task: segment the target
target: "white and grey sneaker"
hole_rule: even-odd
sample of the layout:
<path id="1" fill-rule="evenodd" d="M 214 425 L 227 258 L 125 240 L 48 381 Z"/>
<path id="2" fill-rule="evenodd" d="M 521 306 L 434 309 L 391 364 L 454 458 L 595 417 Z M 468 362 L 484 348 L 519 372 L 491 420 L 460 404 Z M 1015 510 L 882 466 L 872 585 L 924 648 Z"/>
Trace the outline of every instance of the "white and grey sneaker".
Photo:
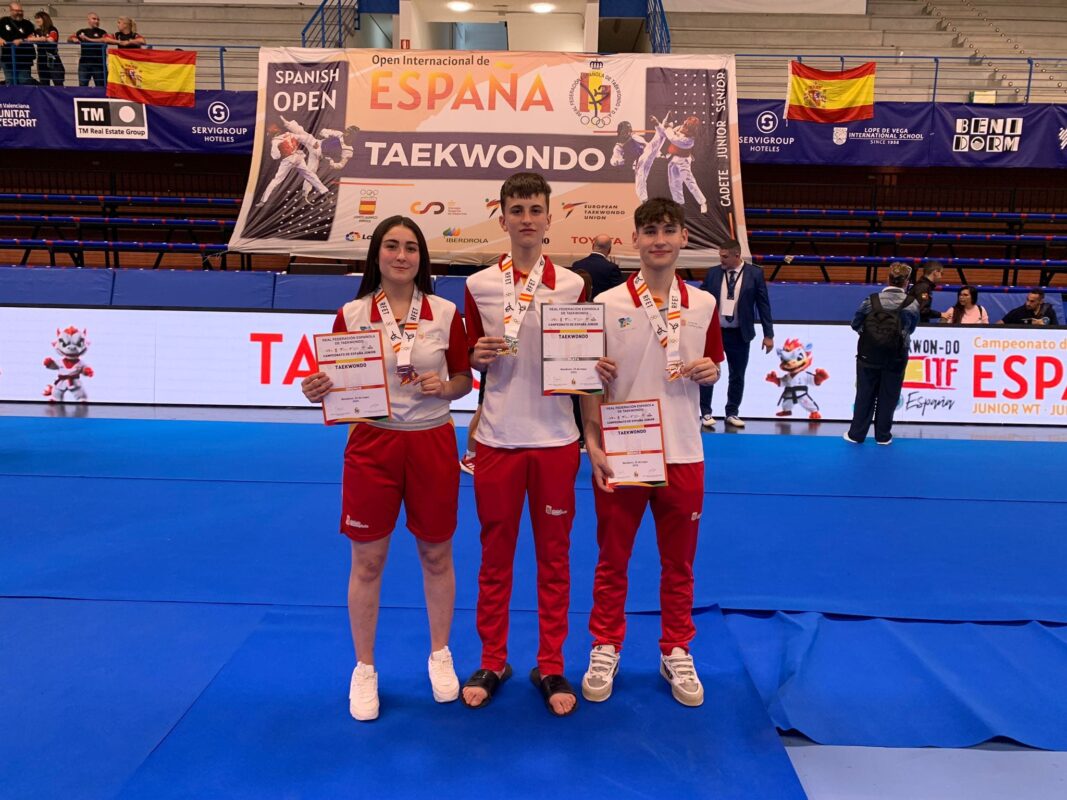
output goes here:
<path id="1" fill-rule="evenodd" d="M 584 698 L 593 702 L 601 702 L 607 700 L 612 693 L 613 681 L 618 672 L 620 655 L 612 644 L 593 646 L 590 656 L 589 666 L 582 680 L 582 693 Z"/>
<path id="2" fill-rule="evenodd" d="M 444 703 L 455 701 L 459 696 L 460 687 L 449 648 L 446 646 L 431 654 L 428 660 L 428 672 L 435 702 Z"/>
<path id="3" fill-rule="evenodd" d="M 742 429 L 745 427 L 745 423 L 743 419 L 742 419 L 736 415 L 728 415 L 725 421 L 727 425 L 735 428 Z"/>
<path id="4" fill-rule="evenodd" d="M 660 671 L 661 675 L 670 683 L 673 697 L 681 704 L 693 707 L 702 705 L 704 698 L 704 690 L 696 672 L 692 656 L 680 647 L 674 647 L 670 655 L 661 656 Z"/>
<path id="5" fill-rule="evenodd" d="M 350 713 L 353 718 L 359 721 L 368 721 L 376 719 L 379 714 L 378 677 L 373 665 L 358 662 L 352 674 L 349 697 L 350 701 Z"/>
<path id="6" fill-rule="evenodd" d="M 702 415 L 701 419 L 701 423 L 704 428 L 715 428 L 716 421 L 713 415 L 711 413 Z"/>

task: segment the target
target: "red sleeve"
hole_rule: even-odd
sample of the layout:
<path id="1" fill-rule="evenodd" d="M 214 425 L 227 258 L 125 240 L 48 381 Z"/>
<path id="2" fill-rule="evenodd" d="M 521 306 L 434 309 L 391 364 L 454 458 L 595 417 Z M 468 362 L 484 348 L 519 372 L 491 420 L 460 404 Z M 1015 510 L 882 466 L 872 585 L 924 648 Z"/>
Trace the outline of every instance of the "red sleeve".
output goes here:
<path id="1" fill-rule="evenodd" d="M 587 297 L 584 283 L 576 301 L 574 302 L 579 303 L 592 302 L 592 297 Z"/>
<path id="2" fill-rule="evenodd" d="M 332 331 L 334 333 L 342 333 L 347 332 L 347 326 L 344 318 L 343 309 L 339 309 L 335 318 Z"/>
<path id="3" fill-rule="evenodd" d="M 470 370 L 468 344 L 461 316 L 457 310 L 453 315 L 450 331 L 448 348 L 446 352 L 446 362 L 450 376 L 471 372 Z"/>
<path id="4" fill-rule="evenodd" d="M 717 364 L 721 364 L 725 359 L 719 314 L 716 307 L 709 324 L 706 336 L 704 352 L 704 357 L 709 357 Z"/>
<path id="5" fill-rule="evenodd" d="M 59 38 L 59 34 L 57 30 L 53 28 L 47 35 L 47 38 L 54 42 L 58 42 Z"/>
<path id="6" fill-rule="evenodd" d="M 480 338 L 485 336 L 480 312 L 474 299 L 470 293 L 469 289 L 465 289 L 465 304 L 464 317 L 466 325 L 466 334 L 468 347 L 472 349 Z"/>

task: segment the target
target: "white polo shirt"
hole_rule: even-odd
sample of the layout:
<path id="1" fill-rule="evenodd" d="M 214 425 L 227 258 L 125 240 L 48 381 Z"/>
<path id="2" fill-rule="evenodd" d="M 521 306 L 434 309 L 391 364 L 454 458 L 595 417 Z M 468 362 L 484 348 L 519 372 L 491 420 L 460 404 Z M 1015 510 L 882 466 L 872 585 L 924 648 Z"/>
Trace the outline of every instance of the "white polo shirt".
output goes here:
<path id="1" fill-rule="evenodd" d="M 668 382 L 666 351 L 653 330 L 634 286 L 633 275 L 626 282 L 598 295 L 593 302 L 605 303 L 606 355 L 615 360 L 618 369 L 616 378 L 610 389 L 610 401 L 619 402 L 658 399 L 660 403 L 667 463 L 693 463 L 704 461 L 699 414 L 699 385 L 685 377 Z M 721 332 L 714 296 L 706 292 L 689 286 L 678 278 L 682 308 L 680 354 L 685 364 L 706 356 L 718 364 L 724 360 Z"/>
<path id="2" fill-rule="evenodd" d="M 457 374 L 470 371 L 468 350 L 461 316 L 453 303 L 435 295 L 424 295 L 416 338 L 412 351 L 412 364 L 419 375 L 435 371 L 444 381 Z M 450 400 L 424 395 L 416 384 L 401 385 L 396 373 L 396 355 L 391 347 L 385 345 L 383 354 L 392 416 L 386 421 L 367 423 L 382 428 L 407 430 L 428 429 L 450 421 Z M 339 310 L 333 328 L 334 332 L 377 330 L 383 333 L 383 342 L 388 343 L 388 337 L 371 293 L 349 302 Z"/>
<path id="3" fill-rule="evenodd" d="M 557 267 L 546 257 L 542 280 L 520 327 L 518 354 L 514 356 L 499 356 L 491 363 L 485 376 L 486 391 L 475 439 L 480 443 L 503 449 L 562 446 L 578 440 L 579 432 L 574 420 L 572 402 L 569 396 L 543 396 L 541 374 L 541 324 L 540 305 L 546 303 L 574 303 L 584 299 L 584 281 L 569 269 Z M 495 264 L 470 276 L 467 282 L 465 316 L 470 348 L 483 336 L 498 337 L 504 336 L 502 280 L 499 265 Z M 526 279 L 516 271 L 515 285 L 520 288 Z"/>

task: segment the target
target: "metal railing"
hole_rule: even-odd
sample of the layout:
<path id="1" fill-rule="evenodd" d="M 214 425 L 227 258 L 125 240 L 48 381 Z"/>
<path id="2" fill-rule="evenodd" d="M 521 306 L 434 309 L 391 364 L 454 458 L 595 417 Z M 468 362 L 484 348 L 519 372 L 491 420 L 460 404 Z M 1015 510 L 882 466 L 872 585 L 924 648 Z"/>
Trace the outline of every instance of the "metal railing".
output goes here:
<path id="1" fill-rule="evenodd" d="M 302 47 L 332 47 L 343 48 L 349 35 L 354 32 L 360 30 L 360 14 L 358 0 L 322 0 L 302 31 L 301 36 Z"/>
<path id="2" fill-rule="evenodd" d="M 671 53 L 671 38 L 665 12 L 661 0 L 647 0 L 646 15 L 646 26 L 653 53 Z"/>
<path id="3" fill-rule="evenodd" d="M 997 89 L 999 102 L 1067 102 L 1063 81 L 1052 80 L 1050 70 L 1067 72 L 1067 59 L 1048 59 L 1037 56 L 999 58 L 999 70 L 992 72 L 985 61 L 975 56 L 943 56 L 866 54 L 800 53 L 740 53 L 736 55 L 738 93 L 740 97 L 768 99 L 784 96 L 786 64 L 793 59 L 826 70 L 846 69 L 873 60 L 877 65 L 876 97 L 878 101 L 935 102 L 939 100 L 966 101 L 971 91 Z M 234 44 L 220 45 L 202 45 L 183 43 L 151 43 L 148 48 L 179 49 L 198 52 L 197 89 L 255 89 L 258 85 L 258 46 Z M 61 43 L 55 46 L 65 67 L 67 86 L 77 85 L 82 45 Z M 33 86 L 41 77 L 39 59 L 31 45 L 18 49 L 23 56 L 21 75 L 29 77 Z M 321 25 L 315 31 L 314 46 L 334 46 L 345 29 Z M 4 67 L 9 78 L 16 74 L 15 48 L 5 47 L 2 52 Z M 356 7 L 353 0 L 327 0 L 334 16 L 340 9 Z M 656 42 L 655 28 L 650 26 L 649 33 L 655 48 L 669 45 L 669 32 L 663 31 L 664 40 Z M 658 0 L 649 0 L 649 8 L 655 5 L 662 10 Z M 1046 72 L 1036 69 L 1041 63 Z"/>

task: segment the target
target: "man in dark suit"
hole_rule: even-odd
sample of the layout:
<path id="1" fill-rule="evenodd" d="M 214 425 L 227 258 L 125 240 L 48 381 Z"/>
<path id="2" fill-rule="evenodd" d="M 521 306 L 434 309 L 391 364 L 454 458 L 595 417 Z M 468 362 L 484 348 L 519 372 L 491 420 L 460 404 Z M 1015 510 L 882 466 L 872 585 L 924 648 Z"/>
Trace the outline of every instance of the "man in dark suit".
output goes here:
<path id="1" fill-rule="evenodd" d="M 717 302 L 729 375 L 725 410 L 727 426 L 742 428 L 746 425 L 739 415 L 739 409 L 743 394 L 745 373 L 749 359 L 750 345 L 755 336 L 755 319 L 757 310 L 763 332 L 762 349 L 769 353 L 773 347 L 773 322 L 766 283 L 762 269 L 742 260 L 740 242 L 730 239 L 722 243 L 719 249 L 720 265 L 708 270 L 701 288 L 713 295 Z M 700 391 L 700 407 L 702 426 L 712 428 L 715 422 L 711 409 L 713 386 L 701 386 Z"/>
<path id="2" fill-rule="evenodd" d="M 595 237 L 591 255 L 572 263 L 571 270 L 583 270 L 590 275 L 592 282 L 591 300 L 601 293 L 618 285 L 623 282 L 623 276 L 618 266 L 608 259 L 612 246 L 612 237 L 602 234 Z"/>

